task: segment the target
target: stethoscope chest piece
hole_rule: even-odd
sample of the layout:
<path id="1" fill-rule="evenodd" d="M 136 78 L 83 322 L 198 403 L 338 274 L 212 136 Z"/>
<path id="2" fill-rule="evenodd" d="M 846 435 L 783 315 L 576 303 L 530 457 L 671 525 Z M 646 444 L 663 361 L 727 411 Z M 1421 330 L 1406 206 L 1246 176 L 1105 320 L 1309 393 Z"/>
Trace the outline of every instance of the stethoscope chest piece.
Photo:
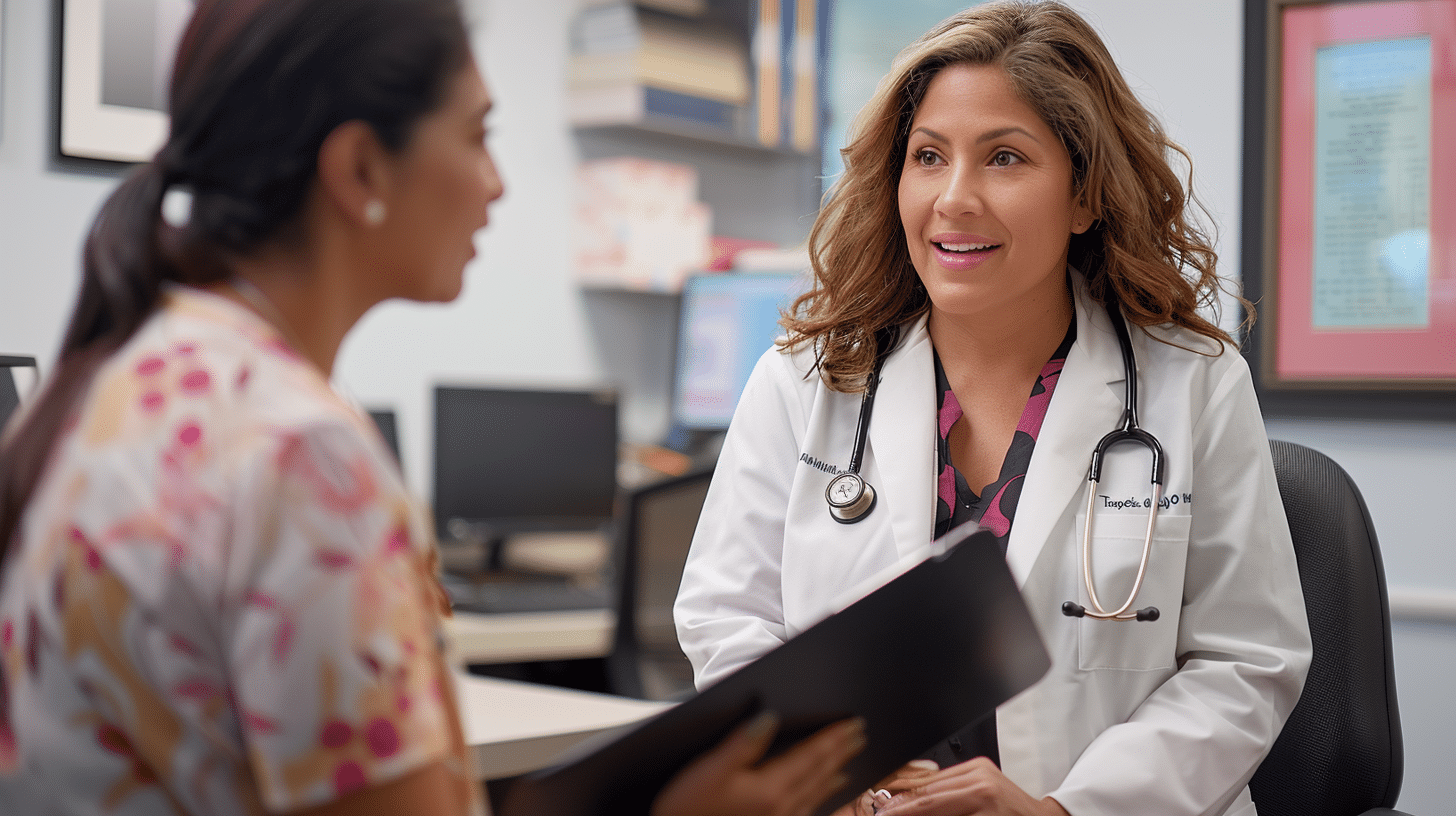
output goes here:
<path id="1" fill-rule="evenodd" d="M 875 490 L 856 472 L 845 472 L 838 475 L 830 481 L 825 494 L 829 507 L 831 516 L 838 522 L 847 524 L 859 521 L 874 508 L 877 498 Z"/>
<path id="2" fill-rule="evenodd" d="M 825 494 L 831 516 L 840 523 L 849 524 L 862 520 L 875 508 L 876 492 L 860 474 L 874 400 L 881 369 L 889 349 L 893 346 L 897 333 L 893 330 L 883 330 L 876 335 L 876 362 L 862 396 L 854 439 L 854 447 L 847 470 L 839 473 L 828 483 Z"/>

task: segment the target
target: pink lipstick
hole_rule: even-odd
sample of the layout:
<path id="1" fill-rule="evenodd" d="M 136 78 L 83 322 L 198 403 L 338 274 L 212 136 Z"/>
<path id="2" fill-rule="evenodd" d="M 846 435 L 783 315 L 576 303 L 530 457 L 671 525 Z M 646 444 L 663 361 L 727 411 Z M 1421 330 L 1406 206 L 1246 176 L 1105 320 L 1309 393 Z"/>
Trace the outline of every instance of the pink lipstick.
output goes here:
<path id="1" fill-rule="evenodd" d="M 939 233 L 930 238 L 933 254 L 939 264 L 948 269 L 960 271 L 972 269 L 981 264 L 1000 248 L 1000 244 L 979 235 L 956 233 Z"/>

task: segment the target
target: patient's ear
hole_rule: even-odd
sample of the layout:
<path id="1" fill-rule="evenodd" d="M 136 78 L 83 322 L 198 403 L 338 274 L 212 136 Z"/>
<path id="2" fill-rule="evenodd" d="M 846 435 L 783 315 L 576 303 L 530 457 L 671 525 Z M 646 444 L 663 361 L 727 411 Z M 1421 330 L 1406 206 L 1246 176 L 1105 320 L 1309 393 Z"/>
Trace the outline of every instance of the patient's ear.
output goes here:
<path id="1" fill-rule="evenodd" d="M 362 120 L 352 120 L 341 124 L 326 137 L 319 150 L 317 171 L 320 196 L 348 221 L 364 228 L 378 226 L 383 217 L 382 209 L 394 186 L 395 159 L 379 140 L 373 128 Z"/>

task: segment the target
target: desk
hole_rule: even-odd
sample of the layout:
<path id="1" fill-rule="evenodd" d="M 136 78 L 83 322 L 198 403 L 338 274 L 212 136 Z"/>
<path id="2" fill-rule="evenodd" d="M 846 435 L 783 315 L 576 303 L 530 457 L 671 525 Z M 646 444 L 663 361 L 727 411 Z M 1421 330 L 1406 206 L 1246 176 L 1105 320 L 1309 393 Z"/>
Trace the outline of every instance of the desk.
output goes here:
<path id="1" fill-rule="evenodd" d="M 615 626 L 615 614 L 610 608 L 522 613 L 474 613 L 458 611 L 444 623 L 454 665 L 605 657 L 610 653 Z M 597 532 L 520 534 L 509 540 L 504 555 L 507 567 L 582 576 L 599 576 L 608 557 L 608 539 Z M 478 568 L 484 557 L 481 542 L 454 542 L 440 547 L 442 566 L 463 575 Z"/>
<path id="2" fill-rule="evenodd" d="M 479 779 L 486 780 L 518 775 L 547 766 L 559 753 L 598 733 L 647 718 L 669 707 L 670 703 L 648 701 L 459 673 L 455 675 L 465 741 L 472 751 Z"/>
<path id="3" fill-rule="evenodd" d="M 603 657 L 610 653 L 615 627 L 615 614 L 610 608 L 529 613 L 501 613 L 489 614 L 458 612 L 444 621 L 450 661 L 456 665 L 475 663 L 497 663 Z"/>

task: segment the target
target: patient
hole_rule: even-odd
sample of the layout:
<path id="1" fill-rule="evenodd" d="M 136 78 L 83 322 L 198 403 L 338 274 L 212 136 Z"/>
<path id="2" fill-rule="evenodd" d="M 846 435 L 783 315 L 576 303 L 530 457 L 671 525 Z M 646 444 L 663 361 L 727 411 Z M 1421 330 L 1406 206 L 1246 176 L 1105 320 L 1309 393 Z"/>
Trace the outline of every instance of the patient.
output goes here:
<path id="1" fill-rule="evenodd" d="M 170 90 L 171 135 L 152 161 L 138 167 L 106 200 L 86 240 L 80 292 L 51 376 L 34 403 L 10 422 L 0 452 L 0 666 L 0 798 L 7 812 L 43 814 L 479 813 L 485 806 L 469 765 L 450 676 L 441 654 L 442 595 L 434 579 L 431 527 L 370 420 L 336 395 L 328 384 L 340 343 L 365 312 L 386 298 L 448 302 L 460 293 L 463 269 L 502 185 L 486 146 L 485 116 L 491 105 L 455 0 L 200 0 L 181 41 Z M 655 814 L 804 814 L 842 783 L 839 770 L 864 742 L 857 720 L 831 726 L 780 758 L 759 764 L 775 726 L 771 716 L 745 726 L 681 774 L 660 796 Z M 163 199 L 175 191 L 191 199 L 186 217 L 163 219 Z"/>

